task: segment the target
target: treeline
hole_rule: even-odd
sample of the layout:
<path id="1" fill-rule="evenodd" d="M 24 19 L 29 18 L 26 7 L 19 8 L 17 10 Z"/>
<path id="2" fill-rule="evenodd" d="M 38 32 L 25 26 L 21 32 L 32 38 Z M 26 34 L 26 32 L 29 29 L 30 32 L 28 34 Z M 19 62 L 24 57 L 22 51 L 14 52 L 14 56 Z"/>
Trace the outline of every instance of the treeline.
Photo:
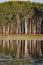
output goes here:
<path id="1" fill-rule="evenodd" d="M 7 34 L 5 33 L 10 34 L 18 33 L 17 34 L 19 33 L 20 34 L 24 33 L 27 34 L 43 34 L 43 4 L 39 3 L 24 2 L 16 1 L 10 1 L 12 2 L 8 1 L 10 2 L 0 3 L 0 33 L 3 34 Z M 16 54 L 17 52 L 17 57 L 19 57 L 21 53 L 20 51 L 23 47 L 23 53 L 25 57 L 31 56 L 35 56 L 33 55 L 38 56 L 36 55 L 41 56 L 43 55 L 43 41 L 39 40 L 21 40 L 23 41 L 19 40 L 16 40 L 16 46 L 17 50 Z M 7 46 L 9 48 L 10 45 L 11 49 L 10 47 L 11 51 L 11 54 L 14 49 L 14 47 L 12 46 L 15 46 L 11 43 L 13 43 L 11 39 L 9 43 L 9 40 L 4 41 L 6 40 L 2 40 L 3 46 L 3 47 Z M 22 44 L 23 42 L 23 46 L 22 48 Z M 42 28 L 42 32 L 41 30 Z M 14 43 L 15 45 L 15 42 Z"/>
<path id="2" fill-rule="evenodd" d="M 23 22 L 24 24 L 25 18 L 26 17 L 28 18 L 26 20 L 30 21 L 30 19 L 32 23 L 34 19 L 36 23 L 36 20 L 38 23 L 42 18 L 43 20 L 43 4 L 39 3 L 26 2 L 14 1 L 8 1 L 10 2 L 0 3 L 0 33 L 6 33 L 3 31 L 6 31 L 4 30 L 8 28 L 8 31 L 10 27 L 10 31 L 13 27 L 14 28 L 13 31 L 14 34 L 16 27 L 17 29 L 17 25 L 18 27 L 20 22 L 20 25 L 22 25 L 21 22 Z M 38 18 L 38 21 L 37 20 Z M 4 28 L 5 27 L 7 28 Z M 2 29 L 3 29 L 3 30 L 2 31 Z"/>

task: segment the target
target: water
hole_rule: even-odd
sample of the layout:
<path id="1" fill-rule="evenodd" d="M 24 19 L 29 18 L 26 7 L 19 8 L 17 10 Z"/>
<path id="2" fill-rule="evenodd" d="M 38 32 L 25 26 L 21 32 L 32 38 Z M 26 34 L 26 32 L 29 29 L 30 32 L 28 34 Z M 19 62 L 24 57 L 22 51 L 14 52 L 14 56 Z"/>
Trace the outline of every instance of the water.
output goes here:
<path id="1" fill-rule="evenodd" d="M 10 54 L 11 56 L 11 50 L 10 49 L 8 50 L 7 48 L 3 48 L 0 44 L 0 65 L 43 65 L 43 59 L 35 58 L 23 59 L 25 58 L 20 59 L 19 57 L 19 59 L 15 58 L 13 58 L 15 55 L 16 58 L 16 51 L 14 55 L 13 53 L 11 57 Z M 22 57 L 23 55 L 23 44 L 22 47 L 22 52 L 21 50 L 22 53 Z M 14 47 L 16 49 L 14 51 L 17 49 Z M 7 56 L 7 54 L 8 54 L 8 55 Z M 12 56 L 13 56 L 13 57 L 12 57 Z"/>
<path id="2" fill-rule="evenodd" d="M 3 54 L 1 55 L 0 56 L 0 65 L 43 65 L 43 59 L 37 59 L 33 58 L 27 59 L 19 59 L 13 58 L 10 56 Z"/>
<path id="3" fill-rule="evenodd" d="M 13 60 L 12 61 L 10 60 L 11 61 L 7 60 L 2 60 L 4 61 L 0 61 L 0 65 L 43 65 L 43 63 L 30 63 L 25 61 L 21 61 L 15 60 L 17 61 Z"/>

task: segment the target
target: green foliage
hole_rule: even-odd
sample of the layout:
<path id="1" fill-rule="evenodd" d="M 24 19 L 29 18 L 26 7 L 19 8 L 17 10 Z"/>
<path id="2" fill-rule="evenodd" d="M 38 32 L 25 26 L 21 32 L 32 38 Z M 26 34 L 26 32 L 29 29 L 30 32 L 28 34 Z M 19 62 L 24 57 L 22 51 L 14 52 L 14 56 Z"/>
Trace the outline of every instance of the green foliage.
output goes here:
<path id="1" fill-rule="evenodd" d="M 37 15 L 37 16 L 43 17 L 43 4 L 40 3 L 31 3 L 31 2 L 9 1 L 10 2 L 0 3 L 0 26 L 3 26 L 9 24 L 9 23 L 13 22 L 13 23 L 18 22 L 20 18 L 21 19 L 23 17 L 27 15 L 29 15 L 29 17 L 31 17 L 32 18 L 32 17 Z M 19 18 L 19 17 L 21 17 Z M 18 19 L 16 20 L 16 19 Z M 18 20 L 18 21 L 17 21 Z"/>

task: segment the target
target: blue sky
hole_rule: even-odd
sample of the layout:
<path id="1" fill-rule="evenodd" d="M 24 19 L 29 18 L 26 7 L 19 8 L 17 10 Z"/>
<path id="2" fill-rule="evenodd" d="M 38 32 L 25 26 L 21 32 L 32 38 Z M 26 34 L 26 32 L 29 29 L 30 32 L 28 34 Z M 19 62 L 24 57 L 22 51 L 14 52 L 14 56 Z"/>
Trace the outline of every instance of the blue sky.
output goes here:
<path id="1" fill-rule="evenodd" d="M 43 0 L 29 0 L 33 2 L 38 2 L 43 3 Z"/>
<path id="2" fill-rule="evenodd" d="M 11 1 L 26 1 L 26 0 L 0 0 L 0 2 Z M 27 1 L 38 2 L 43 3 L 43 0 L 28 0 Z"/>
<path id="3" fill-rule="evenodd" d="M 4 2 L 9 0 L 0 0 L 0 2 Z"/>

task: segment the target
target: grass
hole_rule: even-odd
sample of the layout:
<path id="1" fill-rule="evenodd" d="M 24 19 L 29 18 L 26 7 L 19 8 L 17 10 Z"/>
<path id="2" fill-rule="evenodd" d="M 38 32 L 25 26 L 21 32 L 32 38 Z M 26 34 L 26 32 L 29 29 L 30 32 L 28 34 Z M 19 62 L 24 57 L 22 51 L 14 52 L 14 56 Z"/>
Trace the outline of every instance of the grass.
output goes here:
<path id="1" fill-rule="evenodd" d="M 42 39 L 43 41 L 43 34 L 30 34 L 32 35 L 28 34 L 1 34 L 0 37 L 0 39 L 12 39 L 16 40 L 17 39 L 21 40 L 26 39 L 34 39 L 32 40 L 37 39 Z"/>

